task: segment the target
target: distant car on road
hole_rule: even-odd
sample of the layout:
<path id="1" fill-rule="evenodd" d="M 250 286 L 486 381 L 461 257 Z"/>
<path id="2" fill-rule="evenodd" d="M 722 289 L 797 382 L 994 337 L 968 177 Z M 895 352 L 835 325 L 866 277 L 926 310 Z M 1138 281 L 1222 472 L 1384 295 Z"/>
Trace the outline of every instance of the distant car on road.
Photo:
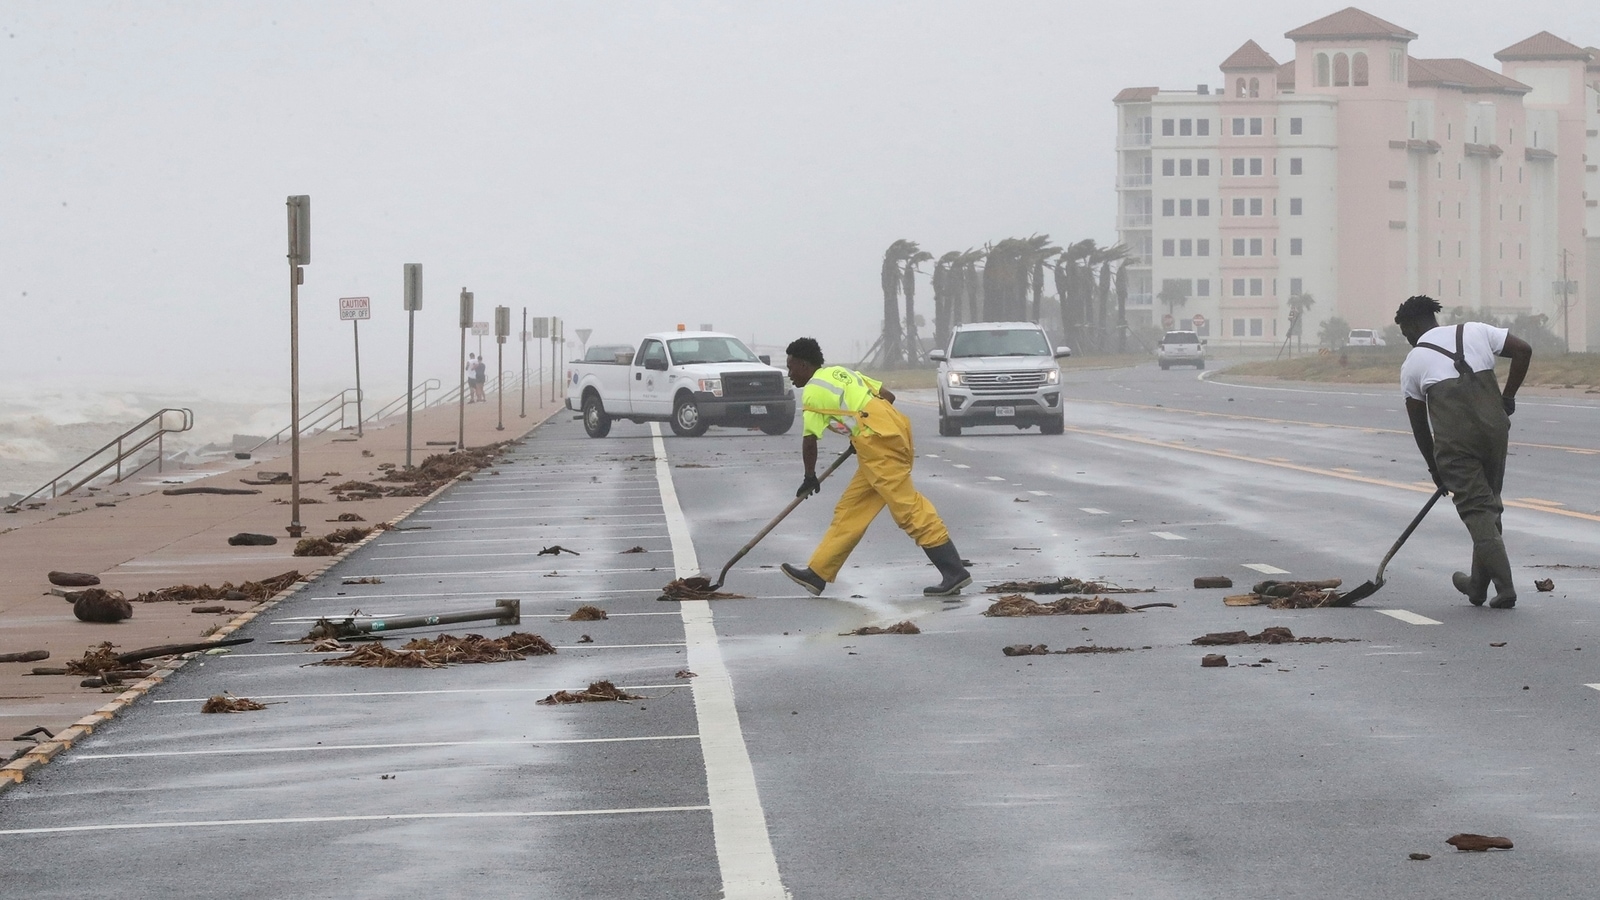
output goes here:
<path id="1" fill-rule="evenodd" d="M 1378 333 L 1371 329 L 1351 329 L 1347 339 L 1347 345 L 1356 347 L 1365 346 L 1385 346 L 1386 342 Z"/>
<path id="2" fill-rule="evenodd" d="M 1205 369 L 1205 351 L 1206 341 L 1193 331 L 1167 331 L 1157 347 L 1158 362 L 1161 369 L 1166 370 L 1175 365 L 1191 365 L 1198 369 Z"/>
<path id="3" fill-rule="evenodd" d="M 939 363 L 937 382 L 940 435 L 959 436 L 963 428 L 978 425 L 1013 425 L 1019 429 L 1038 424 L 1043 434 L 1064 434 L 1064 419 L 1058 359 L 1072 355 L 1069 347 L 1052 347 L 1045 331 L 1037 324 L 1026 322 L 966 323 L 955 328 L 947 349 L 930 351 L 929 358 Z"/>

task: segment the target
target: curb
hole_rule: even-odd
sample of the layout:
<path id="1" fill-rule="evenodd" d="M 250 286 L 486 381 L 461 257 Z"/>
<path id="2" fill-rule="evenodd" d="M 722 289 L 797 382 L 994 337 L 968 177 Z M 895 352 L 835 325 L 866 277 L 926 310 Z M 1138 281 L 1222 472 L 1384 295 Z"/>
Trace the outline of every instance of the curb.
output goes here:
<path id="1" fill-rule="evenodd" d="M 71 725 L 48 741 L 40 743 L 21 756 L 0 767 L 0 795 L 23 783 L 30 772 L 46 764 L 143 697 L 201 653 L 193 652 L 166 662 L 107 703 Z M 354 544 L 347 545 L 318 568 L 302 575 L 300 580 L 231 620 L 208 637 L 225 638 L 262 614 L 303 590 L 352 553 L 378 538 L 387 531 L 375 529 L 372 534 Z M 475 472 L 463 472 L 453 477 L 436 490 L 383 524 L 396 526 L 427 504 Z M 522 440 L 554 417 L 550 416 L 532 425 L 520 435 L 505 438 L 504 443 Z"/>

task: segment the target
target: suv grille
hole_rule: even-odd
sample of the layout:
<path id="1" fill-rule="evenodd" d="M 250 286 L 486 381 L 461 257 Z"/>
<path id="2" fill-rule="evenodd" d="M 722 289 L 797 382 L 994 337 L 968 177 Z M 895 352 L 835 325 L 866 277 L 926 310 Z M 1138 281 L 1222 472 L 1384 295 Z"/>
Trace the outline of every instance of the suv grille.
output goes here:
<path id="1" fill-rule="evenodd" d="M 1041 371 L 994 373 L 965 373 L 964 384 L 976 394 L 988 394 L 1022 392 L 1031 392 L 1045 383 L 1046 372 Z"/>
<path id="2" fill-rule="evenodd" d="M 730 399 L 745 398 L 772 398 L 784 395 L 783 384 L 784 375 L 776 372 L 726 372 L 721 375 L 723 386 L 723 396 Z"/>

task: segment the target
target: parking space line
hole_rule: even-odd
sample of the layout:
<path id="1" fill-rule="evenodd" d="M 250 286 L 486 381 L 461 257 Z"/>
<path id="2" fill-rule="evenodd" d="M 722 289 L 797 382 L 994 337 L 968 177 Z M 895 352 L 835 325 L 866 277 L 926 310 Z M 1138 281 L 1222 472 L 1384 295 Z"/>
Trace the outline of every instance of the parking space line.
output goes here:
<path id="1" fill-rule="evenodd" d="M 952 464 L 952 468 L 965 469 L 970 469 L 972 466 L 965 464 Z"/>
<path id="2" fill-rule="evenodd" d="M 1150 533 L 1165 540 L 1174 541 L 1188 540 L 1183 536 L 1169 532 L 1163 531 L 1154 531 Z"/>
<path id="3" fill-rule="evenodd" d="M 1282 574 L 1290 574 L 1289 570 L 1285 570 L 1265 563 L 1247 563 L 1242 565 L 1246 568 L 1251 569 L 1263 574 L 1273 575 Z"/>
<path id="4" fill-rule="evenodd" d="M 723 897 L 744 900 L 787 900 L 788 892 L 783 888 L 735 702 L 731 676 L 726 667 L 714 627 L 712 609 L 708 600 L 679 601 L 688 645 L 688 667 L 698 675 L 692 686 L 712 817 L 714 843 L 723 884 Z M 677 497 L 659 423 L 650 423 L 656 462 L 656 473 L 674 552 L 676 574 L 680 578 L 699 574 L 699 566 L 687 522 Z"/>
<path id="5" fill-rule="evenodd" d="M 503 598 L 508 591 L 478 591 L 474 592 L 379 593 L 360 593 L 355 595 L 306 597 L 306 602 L 347 603 L 359 600 L 380 600 L 422 598 L 435 599 L 463 599 L 479 597 Z M 556 590 L 514 591 L 520 599 L 532 595 L 558 595 L 544 599 L 575 601 L 581 599 L 571 596 L 575 589 Z M 586 589 L 582 591 L 586 595 L 609 595 L 650 593 L 656 589 Z M 381 576 L 352 576 L 348 578 Z"/>
<path id="6" fill-rule="evenodd" d="M 525 739 L 415 742 L 368 744 L 321 744 L 284 747 L 216 748 L 199 750 L 149 751 L 118 753 L 83 754 L 67 758 L 74 763 L 99 760 L 122 759 L 269 754 L 359 750 L 408 749 L 447 747 L 561 745 L 628 743 L 661 741 L 696 740 L 700 736 L 695 734 L 534 740 Z"/>
<path id="7" fill-rule="evenodd" d="M 623 808 L 615 809 L 553 811 L 499 811 L 411 813 L 223 820 L 206 820 L 66 826 L 0 830 L 0 835 L 22 835 L 202 827 L 207 828 L 289 824 L 309 824 L 342 822 L 468 819 L 544 818 L 706 811 L 710 807 L 703 805 L 687 806 Z"/>
<path id="8" fill-rule="evenodd" d="M 1092 515 L 1109 515 L 1108 511 L 1101 509 L 1090 507 L 1083 507 L 1079 510 Z"/>
<path id="9" fill-rule="evenodd" d="M 985 476 L 986 480 L 995 481 L 1005 481 L 1006 479 L 1000 476 Z"/>
<path id="10" fill-rule="evenodd" d="M 587 520 L 614 519 L 636 519 L 645 518 L 653 520 L 659 520 L 659 513 L 645 514 L 597 514 L 593 515 L 571 514 L 534 514 L 511 516 L 431 516 L 418 520 L 430 523 L 461 521 L 519 521 L 535 519 L 543 521 L 568 520 L 572 519 Z"/>
<path id="11" fill-rule="evenodd" d="M 263 700 L 304 699 L 357 697 L 404 696 L 495 693 L 551 693 L 558 688 L 540 687 L 536 688 L 481 688 L 337 692 L 270 695 L 252 694 L 250 699 Z M 637 685 L 618 685 L 621 690 L 636 690 L 667 689 L 684 686 L 682 681 L 674 684 Z M 210 698 L 198 697 L 154 700 L 152 704 L 205 703 Z"/>
<path id="12" fill-rule="evenodd" d="M 1401 609 L 1378 609 L 1375 611 L 1412 625 L 1441 625 L 1442 622 Z"/>
<path id="13" fill-rule="evenodd" d="M 1033 496 L 1048 497 L 1053 495 L 1050 492 L 1035 490 L 1030 490 L 1026 492 Z"/>
<path id="14" fill-rule="evenodd" d="M 504 538 L 480 538 L 405 540 L 387 541 L 379 545 L 384 549 L 403 546 L 426 546 L 438 544 L 508 543 L 528 541 L 528 537 L 508 537 Z M 667 538 L 667 535 L 630 535 L 627 540 L 637 540 L 641 538 Z M 650 552 L 668 552 L 666 551 L 646 551 Z"/>
<path id="15" fill-rule="evenodd" d="M 558 650 L 603 649 L 639 649 L 686 646 L 685 642 L 664 642 L 660 643 L 616 644 L 587 643 L 568 645 L 552 645 Z M 346 650 L 304 650 L 300 651 L 266 652 L 256 653 L 234 653 L 224 654 L 211 660 L 244 659 L 289 656 L 332 655 L 347 652 Z M 440 625 L 441 629 L 449 626 Z"/>

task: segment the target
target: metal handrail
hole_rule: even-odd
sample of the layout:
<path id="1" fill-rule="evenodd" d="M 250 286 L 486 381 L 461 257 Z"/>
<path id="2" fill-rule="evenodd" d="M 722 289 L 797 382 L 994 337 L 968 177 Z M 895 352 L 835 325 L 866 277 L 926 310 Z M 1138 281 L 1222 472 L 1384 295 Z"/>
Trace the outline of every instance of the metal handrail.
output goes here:
<path id="1" fill-rule="evenodd" d="M 430 378 L 415 387 L 411 393 L 413 397 L 420 393 L 422 398 L 421 402 L 415 405 L 424 408 L 439 401 L 428 401 L 429 392 L 440 390 L 442 386 L 440 379 Z M 363 422 L 372 422 L 397 413 L 404 408 L 407 398 L 407 394 L 403 393 L 398 397 L 373 414 L 366 417 Z"/>
<path id="2" fill-rule="evenodd" d="M 160 472 L 164 457 L 164 436 L 168 433 L 180 433 L 193 429 L 194 417 L 192 410 L 185 408 L 163 408 L 102 446 L 37 489 L 6 507 L 8 511 L 18 510 L 25 503 L 49 489 L 52 499 L 71 493 L 114 467 L 118 471 L 112 483 L 117 483 L 141 471 L 155 461 Z M 58 488 L 59 483 L 115 448 L 115 455 L 92 472 L 79 478 L 63 491 Z M 123 471 L 123 463 L 140 452 L 153 442 L 158 446 L 154 459 L 145 461 L 129 471 Z M 155 431 L 140 438 L 130 446 L 126 444 L 141 430 L 153 422 L 158 423 Z M 181 415 L 181 427 L 167 427 L 165 419 L 170 412 Z"/>
<path id="3" fill-rule="evenodd" d="M 346 409 L 357 404 L 361 398 L 358 389 L 347 388 L 320 403 L 301 417 L 298 429 L 302 435 L 316 434 L 336 427 L 342 429 L 346 427 Z M 281 443 L 294 426 L 289 425 L 250 448 L 247 452 L 253 452 L 270 443 Z M 328 424 L 321 428 L 317 427 L 335 416 L 339 417 L 336 424 Z"/>
<path id="4" fill-rule="evenodd" d="M 459 384 L 426 405 L 431 406 L 441 406 L 459 402 L 462 390 L 462 386 Z M 513 374 L 506 377 L 503 391 L 508 394 L 513 393 L 521 388 L 523 377 Z M 530 388 L 535 388 L 544 385 L 543 372 L 530 372 L 527 380 Z M 498 378 L 489 378 L 485 384 L 485 393 L 496 393 Z M 405 399 L 402 394 L 401 400 Z"/>

